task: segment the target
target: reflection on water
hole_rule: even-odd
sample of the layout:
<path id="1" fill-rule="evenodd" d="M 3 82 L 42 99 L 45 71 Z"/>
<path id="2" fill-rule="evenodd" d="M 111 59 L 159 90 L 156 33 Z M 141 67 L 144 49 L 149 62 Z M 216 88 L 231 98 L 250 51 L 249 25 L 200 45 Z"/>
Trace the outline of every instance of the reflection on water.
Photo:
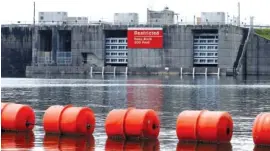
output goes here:
<path id="1" fill-rule="evenodd" d="M 270 146 L 255 146 L 253 151 L 270 151 Z"/>
<path id="2" fill-rule="evenodd" d="M 94 151 L 95 149 L 95 140 L 93 136 L 92 135 L 88 136 L 70 136 L 51 134 L 45 134 L 44 137 L 43 142 L 43 146 L 45 150 L 53 150 L 60 151 L 71 150 L 76 151 L 74 150 L 82 151 L 80 150 L 87 151 Z"/>
<path id="3" fill-rule="evenodd" d="M 179 142 L 177 145 L 177 149 L 175 150 L 180 151 L 232 151 L 232 145 L 230 143 L 218 144 L 210 144 L 194 143 L 187 143 Z"/>
<path id="4" fill-rule="evenodd" d="M 37 124 L 34 129 L 35 136 L 32 141 L 28 141 L 28 147 L 26 142 L 20 141 L 14 137 L 7 139 L 2 135 L 2 141 L 1 145 L 11 149 L 18 148 L 30 148 L 47 150 L 49 147 L 59 150 L 81 148 L 82 150 L 85 148 L 98 150 L 111 149 L 106 147 L 106 141 L 107 137 L 104 128 L 105 119 L 108 113 L 113 109 L 132 107 L 143 108 L 148 108 L 156 110 L 161 121 L 161 126 L 158 145 L 159 150 L 174 150 L 179 148 L 178 141 L 175 130 L 177 115 L 184 110 L 200 110 L 205 109 L 210 110 L 227 111 L 232 115 L 234 122 L 234 132 L 231 144 L 233 151 L 240 151 L 253 150 L 259 151 L 263 148 L 254 148 L 251 131 L 253 122 L 258 113 L 270 111 L 270 77 L 249 77 L 236 79 L 232 77 L 226 77 L 208 76 L 210 77 L 198 76 L 192 79 L 192 76 L 174 77 L 133 77 L 119 76 L 115 77 L 111 76 L 106 77 L 96 76 L 92 78 L 86 76 L 82 76 L 61 75 L 53 77 L 59 79 L 49 79 L 52 77 L 47 77 L 43 79 L 39 77 L 33 78 L 1 78 L 1 99 L 10 102 L 25 104 L 32 106 L 35 111 Z M 95 112 L 96 124 L 93 141 L 84 139 L 68 137 L 59 137 L 48 139 L 44 135 L 42 124 L 43 115 L 46 109 L 53 105 L 66 105 L 71 104 L 74 106 L 85 106 L 89 107 Z M 150 144 L 137 142 L 135 145 L 138 144 L 145 146 L 154 146 Z M 208 149 L 214 148 L 220 150 L 218 146 L 208 146 Z M 204 148 L 204 145 L 197 145 L 196 148 Z M 132 144 L 132 142 L 124 142 L 124 144 Z M 180 146 L 180 150 L 184 148 Z M 30 139 L 24 139 L 25 141 Z"/>
<path id="5" fill-rule="evenodd" d="M 138 141 L 134 140 L 125 140 L 127 141 L 121 140 L 115 140 L 107 139 L 106 142 L 105 147 L 105 151 L 159 151 L 160 149 L 160 145 L 158 140 L 142 140 Z"/>
<path id="6" fill-rule="evenodd" d="M 142 79 L 137 79 L 135 80 L 127 80 L 127 89 L 127 101 L 128 107 L 145 108 L 151 108 L 156 111 L 160 111 L 162 106 L 163 100 L 163 91 L 162 87 L 139 87 L 131 86 L 135 84 L 140 84 L 142 83 Z M 144 80 L 143 83 L 146 84 L 161 85 L 163 81 L 159 80 Z"/>
<path id="7" fill-rule="evenodd" d="M 2 150 L 9 149 L 23 150 L 28 149 L 32 149 L 34 147 L 34 143 L 35 137 L 34 139 L 34 134 L 31 130 L 30 132 L 1 132 L 1 148 Z"/>

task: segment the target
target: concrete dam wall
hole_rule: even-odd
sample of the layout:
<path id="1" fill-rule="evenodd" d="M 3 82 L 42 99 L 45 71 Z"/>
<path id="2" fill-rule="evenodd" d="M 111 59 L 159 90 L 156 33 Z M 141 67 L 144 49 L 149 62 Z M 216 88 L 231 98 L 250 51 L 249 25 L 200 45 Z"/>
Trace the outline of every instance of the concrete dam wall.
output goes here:
<path id="1" fill-rule="evenodd" d="M 58 71 L 62 73 L 79 73 L 90 72 L 90 67 L 94 68 L 108 66 L 120 66 L 128 67 L 131 74 L 137 71 L 148 73 L 154 71 L 155 73 L 160 72 L 165 72 L 165 68 L 171 71 L 180 73 L 181 67 L 186 71 L 192 71 L 192 67 L 196 67 L 198 71 L 208 68 L 216 72 L 219 68 L 226 74 L 227 69 L 232 68 L 240 46 L 243 36 L 243 28 L 229 25 L 174 25 L 162 27 L 163 35 L 163 47 L 156 49 L 127 48 L 127 43 L 107 43 L 107 41 L 127 41 L 127 37 L 128 27 L 112 25 L 66 26 L 39 26 L 35 27 L 33 37 L 33 66 L 27 68 L 29 73 L 40 73 L 44 72 L 45 66 L 49 71 Z M 142 28 L 154 28 L 145 26 Z M 111 54 L 117 54 L 114 56 Z M 51 69 L 55 67 L 57 69 Z M 120 49 L 122 47 L 125 49 Z M 83 71 L 78 70 L 83 69 Z"/>
<path id="2" fill-rule="evenodd" d="M 26 27 L 12 26 L 13 25 L 7 26 L 3 26 L 2 24 L 1 29 L 1 74 L 2 76 L 25 75 L 26 66 L 31 64 L 32 56 L 32 32 L 30 27 Z"/>
<path id="3" fill-rule="evenodd" d="M 217 73 L 219 70 L 223 75 L 232 70 L 241 46 L 245 40 L 244 29 L 240 27 L 229 25 L 174 25 L 162 27 L 163 35 L 163 48 L 157 49 L 149 49 L 127 48 L 127 43 L 121 44 L 113 44 L 107 43 L 107 41 L 118 40 L 127 41 L 128 26 L 104 25 L 86 25 L 80 26 L 76 25 L 70 26 L 66 25 L 48 26 L 44 25 L 33 28 L 29 26 L 24 27 L 20 26 L 12 27 L 12 25 L 6 25 L 1 27 L 2 31 L 1 35 L 2 39 L 2 73 L 14 71 L 22 72 L 26 69 L 26 74 L 47 73 L 90 73 L 92 69 L 92 73 L 102 73 L 102 69 L 111 73 L 115 70 L 125 74 L 127 66 L 129 74 L 156 74 L 166 72 L 171 72 L 178 74 L 182 73 L 191 74 L 192 72 L 199 73 Z M 119 49 L 111 49 L 117 45 Z M 148 28 L 146 24 L 142 28 Z M 267 53 L 261 50 L 261 53 Z M 246 54 L 250 53 L 249 49 Z M 118 62 L 114 63 L 115 59 Z"/>
<path id="4" fill-rule="evenodd" d="M 245 58 L 246 58 L 244 68 L 244 74 L 249 75 L 270 75 L 270 40 L 267 39 L 260 36 L 255 33 L 253 33 L 251 37 L 247 46 L 247 52 Z"/>

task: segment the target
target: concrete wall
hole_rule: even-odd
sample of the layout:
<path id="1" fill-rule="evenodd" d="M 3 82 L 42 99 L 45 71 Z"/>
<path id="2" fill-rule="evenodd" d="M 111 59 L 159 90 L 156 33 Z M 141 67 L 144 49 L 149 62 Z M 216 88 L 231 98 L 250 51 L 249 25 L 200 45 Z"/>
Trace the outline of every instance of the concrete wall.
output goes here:
<path id="1" fill-rule="evenodd" d="M 90 65 L 97 66 L 104 66 L 104 57 L 105 41 L 105 37 L 102 26 L 88 26 L 84 25 L 86 26 L 44 26 L 36 27 L 34 32 L 38 33 L 39 30 L 52 30 L 52 45 L 53 61 L 56 62 L 56 54 L 59 48 L 59 30 L 70 30 L 71 32 L 71 43 L 72 61 L 72 65 L 74 66 L 78 66 L 82 65 L 83 61 L 83 58 L 82 53 L 86 53 L 90 56 L 92 56 Z M 40 50 L 39 47 L 40 39 L 39 35 L 35 33 L 35 39 L 33 39 L 33 57 L 36 61 L 37 60 L 36 53 Z"/>
<path id="2" fill-rule="evenodd" d="M 24 75 L 25 73 L 25 69 L 27 65 L 30 65 L 31 61 L 31 57 L 32 47 L 31 43 L 32 39 L 32 32 L 30 27 L 25 27 L 9 25 L 9 26 L 2 25 L 1 28 L 1 76 L 9 76 Z"/>
<path id="3" fill-rule="evenodd" d="M 240 45 L 242 40 L 243 34 L 243 29 L 239 27 L 233 26 L 221 26 L 219 29 L 219 39 L 218 58 L 218 66 L 221 68 L 233 68 L 233 63 L 235 62 Z"/>
<path id="4" fill-rule="evenodd" d="M 163 49 L 129 49 L 128 64 L 129 67 L 169 67 L 173 68 L 188 67 L 193 67 L 193 30 L 218 29 L 219 33 L 218 67 L 223 68 L 232 68 L 238 52 L 239 48 L 243 35 L 242 28 L 231 26 L 179 26 L 175 25 L 173 26 L 166 26 L 163 28 L 164 36 L 164 45 Z"/>
<path id="5" fill-rule="evenodd" d="M 30 27 L 10 28 L 12 27 L 2 28 L 2 46 L 1 44 L 2 52 L 2 56 L 8 56 L 2 60 L 2 68 L 19 68 L 23 70 L 25 65 L 23 63 L 31 64 L 31 49 L 32 47 L 32 60 L 37 63 L 37 53 L 39 50 L 40 37 L 38 33 L 39 30 L 52 30 L 52 47 L 53 61 L 56 62 L 56 54 L 59 48 L 59 30 L 71 30 L 71 42 L 72 62 L 71 66 L 82 66 L 83 62 L 83 53 L 90 57 L 87 66 L 104 67 L 105 51 L 105 30 L 127 30 L 128 26 L 104 25 L 89 26 L 85 25 L 82 26 L 41 26 L 35 27 L 33 37 L 31 33 Z M 173 70 L 179 71 L 180 67 L 187 68 L 193 68 L 193 30 L 218 29 L 219 35 L 218 67 L 225 69 L 232 68 L 237 55 L 242 38 L 243 29 L 239 27 L 223 25 L 222 26 L 214 25 L 216 26 L 207 25 L 203 26 L 199 25 L 194 26 L 192 25 L 172 25 L 163 27 L 164 37 L 164 47 L 161 49 L 128 49 L 128 67 L 133 68 L 143 68 L 143 67 L 160 69 L 164 70 L 164 67 L 169 67 L 170 71 Z M 21 63 L 16 63 L 16 67 L 9 62 L 11 58 L 15 58 L 19 57 Z M 13 53 L 15 49 L 15 56 Z"/>
<path id="6" fill-rule="evenodd" d="M 147 24 L 156 25 L 170 25 L 174 24 L 174 15 L 175 15 L 174 11 L 169 10 L 169 8 L 165 7 L 163 10 L 159 11 L 151 10 L 147 9 Z"/>
<path id="7" fill-rule="evenodd" d="M 115 13 L 114 16 L 114 24 L 121 25 L 119 24 L 124 25 L 138 25 L 139 23 L 139 17 L 138 13 Z"/>
<path id="8" fill-rule="evenodd" d="M 172 26 L 170 27 L 164 28 L 164 55 L 164 59 L 163 66 L 170 67 L 174 67 L 178 68 L 183 67 L 192 67 L 193 65 L 193 35 L 192 31 L 194 27 L 190 26 Z"/>
<path id="9" fill-rule="evenodd" d="M 105 51 L 104 53 L 105 47 L 105 35 L 102 26 L 74 26 L 72 29 L 72 43 L 71 45 L 72 49 L 73 65 L 81 65 L 83 59 L 81 53 L 87 53 L 93 56 L 91 60 L 91 64 L 89 65 L 97 66 L 101 67 L 104 66 L 104 61 Z"/>
<path id="10" fill-rule="evenodd" d="M 244 73 L 248 75 L 270 75 L 270 41 L 255 34 L 252 34 L 250 38 L 250 40 L 247 46 L 246 58 L 245 63 L 244 70 L 245 72 Z"/>

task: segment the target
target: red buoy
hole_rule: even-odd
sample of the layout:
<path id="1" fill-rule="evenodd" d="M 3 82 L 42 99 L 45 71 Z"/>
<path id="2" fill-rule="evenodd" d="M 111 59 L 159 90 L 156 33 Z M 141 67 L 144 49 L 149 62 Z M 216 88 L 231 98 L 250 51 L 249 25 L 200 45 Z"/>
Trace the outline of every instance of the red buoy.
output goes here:
<path id="1" fill-rule="evenodd" d="M 3 110 L 8 104 L 11 104 L 9 103 L 1 103 L 1 114 Z"/>
<path id="2" fill-rule="evenodd" d="M 253 140 L 256 145 L 270 145 L 270 113 L 262 113 L 258 115 L 257 116 L 253 124 L 252 134 L 253 136 Z"/>
<path id="3" fill-rule="evenodd" d="M 201 111 L 184 111 L 179 114 L 176 125 L 176 132 L 179 140 L 194 141 L 215 142 L 229 142 L 231 139 L 233 131 L 233 121 L 229 113 L 225 112 L 211 111 L 203 110 Z"/>
<path id="4" fill-rule="evenodd" d="M 112 110 L 108 115 L 105 122 L 105 127 L 106 133 L 108 137 L 119 137 L 124 139 L 127 137 L 134 137 L 145 138 L 154 139 L 158 137 L 160 128 L 160 122 L 156 112 L 150 109 L 140 109 L 131 108 L 124 110 L 125 109 L 120 109 Z"/>
<path id="5" fill-rule="evenodd" d="M 2 130 L 9 131 L 28 131 L 33 129 L 34 128 L 35 120 L 35 115 L 33 110 L 30 106 L 26 105 L 11 103 L 1 103 L 1 124 Z"/>
<path id="6" fill-rule="evenodd" d="M 94 132 L 95 126 L 95 118 L 94 113 L 90 108 L 84 107 L 73 107 L 70 105 L 66 106 L 62 106 L 56 105 L 50 107 L 46 110 L 44 115 L 43 120 L 44 131 L 47 133 L 57 133 L 78 134 L 91 134 Z"/>

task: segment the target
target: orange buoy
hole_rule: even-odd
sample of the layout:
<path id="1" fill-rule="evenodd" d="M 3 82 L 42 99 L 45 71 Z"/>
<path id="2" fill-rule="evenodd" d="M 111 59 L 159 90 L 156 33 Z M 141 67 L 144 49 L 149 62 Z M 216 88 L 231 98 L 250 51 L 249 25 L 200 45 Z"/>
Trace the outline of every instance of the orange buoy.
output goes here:
<path id="1" fill-rule="evenodd" d="M 33 110 L 30 106 L 26 105 L 11 103 L 1 103 L 1 124 L 2 130 L 9 131 L 26 131 L 31 130 L 34 128 L 35 120 L 35 114 Z"/>
<path id="2" fill-rule="evenodd" d="M 48 108 L 45 113 L 43 118 L 43 122 L 44 130 L 47 133 L 57 133 L 78 134 L 91 134 L 94 132 L 95 126 L 95 117 L 93 112 L 90 108 L 84 107 L 73 107 L 70 105 L 66 106 L 62 106 L 56 105 Z"/>
<path id="3" fill-rule="evenodd" d="M 125 150 L 126 151 L 135 151 L 133 150 L 140 151 L 159 151 L 160 149 L 160 144 L 158 140 L 159 139 L 143 140 L 117 140 L 107 139 L 106 142 L 105 147 L 105 151 L 121 151 Z"/>
<path id="4" fill-rule="evenodd" d="M 8 104 L 11 104 L 9 103 L 1 103 L 1 114 L 3 110 Z"/>
<path id="5" fill-rule="evenodd" d="M 253 140 L 256 145 L 270 145 L 270 113 L 262 113 L 258 115 L 257 116 L 253 124 L 252 134 L 253 136 Z"/>
<path id="6" fill-rule="evenodd" d="M 1 135 L 1 149 L 15 149 L 22 150 L 22 148 L 25 149 L 29 150 L 33 148 L 34 146 L 34 140 L 35 140 L 33 131 L 26 131 L 22 132 L 2 132 Z"/>
<path id="7" fill-rule="evenodd" d="M 95 150 L 95 140 L 93 136 L 94 135 L 86 135 L 78 137 L 79 136 L 73 136 L 54 134 L 45 134 L 44 137 L 43 142 L 43 146 L 45 150 L 86 150 L 88 151 Z"/>
<path id="8" fill-rule="evenodd" d="M 229 143 L 214 144 L 200 143 L 190 143 L 178 142 L 176 151 L 232 151 L 232 145 Z"/>
<path id="9" fill-rule="evenodd" d="M 229 142 L 231 139 L 233 131 L 233 121 L 229 113 L 228 112 L 224 112 L 212 111 L 203 110 L 201 111 L 184 111 L 180 113 L 177 119 L 176 128 L 176 130 L 177 136 L 179 140 L 194 141 L 215 142 Z"/>
<path id="10" fill-rule="evenodd" d="M 105 127 L 106 133 L 108 137 L 119 137 L 124 139 L 127 137 L 136 137 L 154 139 L 158 137 L 160 128 L 160 122 L 156 112 L 150 109 L 140 109 L 130 108 L 125 110 L 123 109 L 116 109 L 111 111 L 108 115 L 105 122 Z"/>
<path id="11" fill-rule="evenodd" d="M 126 109 L 120 109 L 116 110 L 116 109 L 108 113 L 105 123 L 105 128 L 106 134 L 110 137 L 120 137 L 124 138 L 125 137 L 124 124 L 124 123 L 126 116 L 127 112 L 131 109 L 124 110 Z"/>

